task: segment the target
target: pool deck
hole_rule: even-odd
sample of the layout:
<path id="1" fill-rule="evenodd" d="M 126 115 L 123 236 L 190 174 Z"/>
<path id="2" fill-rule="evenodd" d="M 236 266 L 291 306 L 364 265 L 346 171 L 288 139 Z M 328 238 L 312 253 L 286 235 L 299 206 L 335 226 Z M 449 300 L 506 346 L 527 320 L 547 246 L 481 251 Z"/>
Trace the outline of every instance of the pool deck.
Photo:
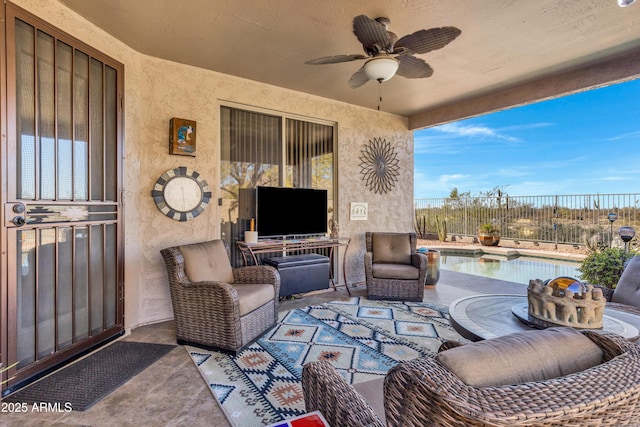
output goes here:
<path id="1" fill-rule="evenodd" d="M 587 255 L 563 252 L 559 252 L 543 250 L 536 250 L 521 248 L 509 248 L 497 246 L 481 246 L 475 245 L 461 246 L 439 245 L 431 245 L 427 248 L 438 250 L 442 253 L 449 255 L 456 255 L 460 254 L 478 256 L 486 254 L 504 256 L 508 258 L 513 258 L 522 256 L 545 259 L 550 259 L 572 261 L 581 262 Z"/>

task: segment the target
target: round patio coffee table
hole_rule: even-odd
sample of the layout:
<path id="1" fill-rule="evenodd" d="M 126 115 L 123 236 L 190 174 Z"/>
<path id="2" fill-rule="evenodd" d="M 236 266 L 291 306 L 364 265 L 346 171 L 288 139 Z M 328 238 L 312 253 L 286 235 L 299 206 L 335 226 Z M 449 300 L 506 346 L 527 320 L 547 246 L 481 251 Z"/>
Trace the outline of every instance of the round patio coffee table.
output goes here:
<path id="1" fill-rule="evenodd" d="M 488 295 L 479 295 L 462 298 L 455 301 L 449 307 L 450 322 L 456 331 L 469 340 L 476 341 L 487 339 L 535 328 L 520 320 L 513 312 L 514 306 L 518 310 L 526 309 L 527 297 L 522 295 L 504 294 L 490 294 Z M 603 331 L 612 332 L 631 340 L 637 338 L 640 332 L 633 325 L 605 314 L 603 318 Z"/>

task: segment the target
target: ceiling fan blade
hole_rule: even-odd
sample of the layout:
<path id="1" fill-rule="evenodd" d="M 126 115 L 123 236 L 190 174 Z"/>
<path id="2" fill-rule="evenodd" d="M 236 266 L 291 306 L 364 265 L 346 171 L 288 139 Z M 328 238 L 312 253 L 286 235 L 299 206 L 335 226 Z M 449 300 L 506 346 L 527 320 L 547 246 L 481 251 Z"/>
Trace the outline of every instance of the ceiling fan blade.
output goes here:
<path id="1" fill-rule="evenodd" d="M 349 81 L 349 83 L 350 87 L 354 89 L 359 87 L 363 85 L 369 81 L 369 79 L 365 73 L 364 71 L 364 67 L 361 67 L 357 72 L 353 74 Z"/>
<path id="2" fill-rule="evenodd" d="M 396 53 L 422 54 L 442 48 L 451 42 L 461 34 L 461 30 L 455 27 L 444 27 L 440 28 L 434 28 L 427 30 L 423 29 L 401 38 L 395 44 Z"/>
<path id="3" fill-rule="evenodd" d="M 359 15 L 354 18 L 353 23 L 353 31 L 357 38 L 362 44 L 365 50 L 369 54 L 376 53 L 390 45 L 391 38 L 384 25 L 379 22 L 364 15 Z"/>
<path id="4" fill-rule="evenodd" d="M 402 55 L 395 58 L 399 61 L 399 66 L 396 74 L 406 78 L 425 78 L 429 77 L 433 74 L 433 70 L 424 60 L 408 55 Z"/>
<path id="5" fill-rule="evenodd" d="M 314 64 L 312 65 L 321 64 L 330 64 L 347 62 L 364 59 L 368 59 L 368 57 L 364 55 L 360 54 L 354 54 L 350 55 L 338 55 L 319 58 L 311 60 L 306 62 L 306 64 Z"/>
<path id="6" fill-rule="evenodd" d="M 394 33 L 390 31 L 388 31 L 389 37 L 389 41 L 387 46 L 386 47 L 388 53 L 392 53 L 393 52 L 393 48 L 395 44 L 398 40 L 398 36 Z"/>

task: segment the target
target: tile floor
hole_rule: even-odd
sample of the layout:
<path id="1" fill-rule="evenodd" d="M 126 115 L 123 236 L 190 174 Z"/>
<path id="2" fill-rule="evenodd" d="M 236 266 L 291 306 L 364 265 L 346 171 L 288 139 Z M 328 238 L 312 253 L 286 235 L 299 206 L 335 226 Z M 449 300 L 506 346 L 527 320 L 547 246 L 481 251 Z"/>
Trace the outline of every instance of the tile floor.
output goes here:
<path id="1" fill-rule="evenodd" d="M 183 346 L 178 346 L 164 357 L 85 412 L 56 413 L 0 414 L 0 426 L 66 426 L 71 425 L 94 426 L 178 426 L 187 425 L 192 427 L 203 426 L 225 427 L 230 426 L 221 408 L 211 393 Z M 426 288 L 424 300 L 448 305 L 457 298 L 478 293 L 526 293 L 526 286 L 471 276 L 465 274 L 442 271 L 440 280 L 436 286 Z M 136 328 L 122 340 L 174 344 L 176 339 L 172 321 Z M 279 310 L 289 310 L 297 307 L 350 298 L 343 287 L 336 291 L 330 290 L 325 292 L 307 295 L 299 299 L 283 301 Z M 352 296 L 365 296 L 365 290 L 363 285 L 351 289 Z"/>

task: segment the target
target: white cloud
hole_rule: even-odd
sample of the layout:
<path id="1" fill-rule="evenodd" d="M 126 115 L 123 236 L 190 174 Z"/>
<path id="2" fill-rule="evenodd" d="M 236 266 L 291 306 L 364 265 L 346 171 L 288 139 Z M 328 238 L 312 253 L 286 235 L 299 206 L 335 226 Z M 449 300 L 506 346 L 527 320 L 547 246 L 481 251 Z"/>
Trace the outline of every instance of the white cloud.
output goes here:
<path id="1" fill-rule="evenodd" d="M 546 127 L 554 126 L 554 124 L 549 122 L 541 122 L 537 123 L 525 124 L 520 125 L 516 125 L 506 126 L 498 128 L 501 131 L 505 131 L 522 130 L 539 128 Z"/>
<path id="2" fill-rule="evenodd" d="M 467 142 L 428 137 L 414 139 L 414 151 L 416 155 L 425 154 L 433 154 L 454 155 L 464 152 L 470 148 Z"/>
<path id="3" fill-rule="evenodd" d="M 625 181 L 629 179 L 629 178 L 622 176 L 605 176 L 598 179 L 601 181 Z"/>
<path id="4" fill-rule="evenodd" d="M 528 176 L 532 175 L 534 173 L 531 166 L 525 165 L 520 167 L 510 168 L 501 168 L 496 171 L 496 175 L 510 178 Z"/>
<path id="5" fill-rule="evenodd" d="M 443 183 L 459 180 L 468 178 L 470 176 L 463 174 L 448 174 L 446 175 L 442 175 L 439 177 L 439 181 Z"/>
<path id="6" fill-rule="evenodd" d="M 634 132 L 626 133 L 611 137 L 606 139 L 607 141 L 611 141 L 622 140 L 632 138 L 636 138 L 640 137 L 640 131 L 636 131 Z"/>
<path id="7" fill-rule="evenodd" d="M 448 134 L 452 134 L 459 137 L 463 136 L 466 137 L 470 137 L 491 138 L 500 139 L 512 142 L 520 141 L 520 139 L 499 132 L 486 126 L 479 125 L 464 125 L 457 123 L 450 123 L 433 128 L 433 130 Z"/>
<path id="8" fill-rule="evenodd" d="M 462 191 L 476 191 L 476 187 L 479 190 L 482 185 L 481 178 L 477 176 L 473 176 L 465 174 L 444 174 L 437 176 L 432 176 L 420 171 L 416 171 L 414 182 L 414 198 L 441 198 L 448 197 L 452 189 L 455 187 Z"/>

